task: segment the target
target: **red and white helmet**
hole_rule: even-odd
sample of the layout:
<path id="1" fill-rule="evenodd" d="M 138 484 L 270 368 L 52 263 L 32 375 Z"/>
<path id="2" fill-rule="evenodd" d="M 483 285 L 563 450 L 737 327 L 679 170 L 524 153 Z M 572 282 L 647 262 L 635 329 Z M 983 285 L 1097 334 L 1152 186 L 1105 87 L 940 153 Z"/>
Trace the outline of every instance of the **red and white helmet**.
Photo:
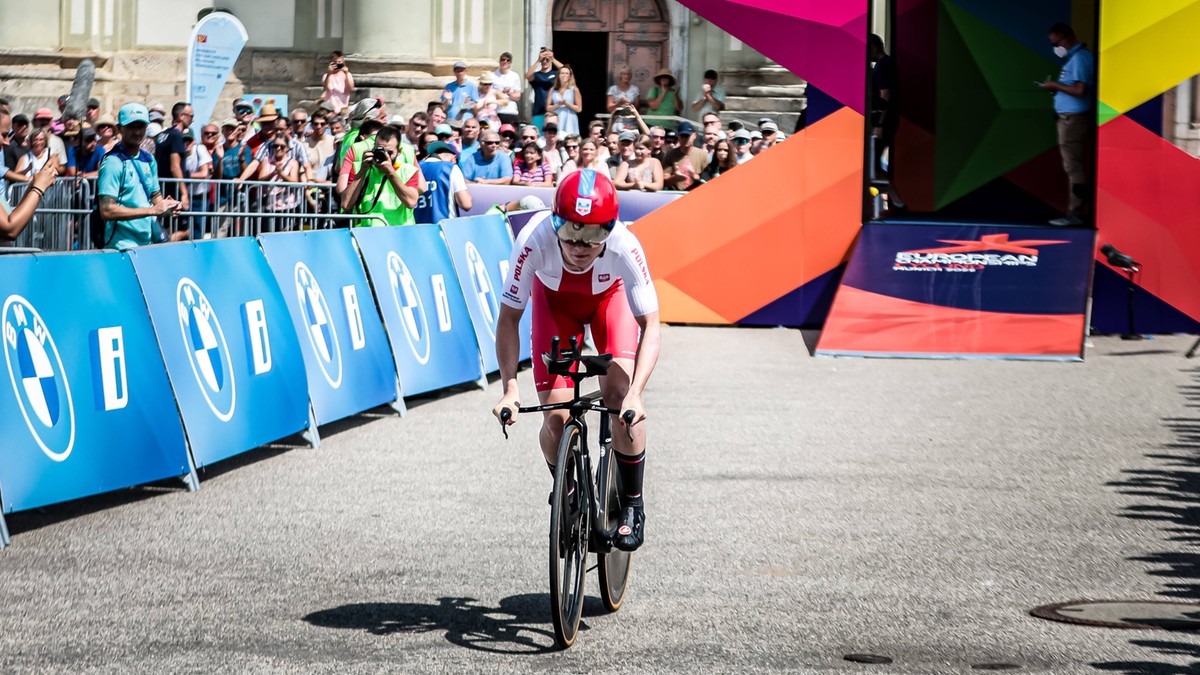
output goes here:
<path id="1" fill-rule="evenodd" d="M 615 226 L 619 211 L 617 193 L 613 184 L 607 175 L 591 169 L 583 169 L 567 175 L 560 183 L 555 194 L 552 221 L 559 239 L 597 243 L 605 239 Z"/>

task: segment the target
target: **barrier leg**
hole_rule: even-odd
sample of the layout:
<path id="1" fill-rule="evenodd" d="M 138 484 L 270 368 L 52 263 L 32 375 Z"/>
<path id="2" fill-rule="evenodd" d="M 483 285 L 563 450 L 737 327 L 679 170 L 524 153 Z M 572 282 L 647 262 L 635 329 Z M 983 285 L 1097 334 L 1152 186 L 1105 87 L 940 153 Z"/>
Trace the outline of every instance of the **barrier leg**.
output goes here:
<path id="1" fill-rule="evenodd" d="M 301 435 L 305 440 L 309 442 L 312 448 L 316 449 L 320 447 L 320 439 L 317 422 L 315 417 L 315 413 L 310 402 L 309 413 L 309 428 Z"/>
<path id="2" fill-rule="evenodd" d="M 485 391 L 488 389 L 488 380 L 486 368 L 483 362 L 482 356 L 480 356 L 480 363 L 482 374 L 481 378 L 476 381 L 476 383 L 479 387 L 481 389 Z"/>
<path id="3" fill-rule="evenodd" d="M 188 465 L 188 473 L 181 477 L 181 479 L 191 493 L 200 490 L 200 482 L 196 469 L 190 446 L 190 442 L 185 441 L 187 448 L 186 454 Z"/>
<path id="4" fill-rule="evenodd" d="M 407 407 L 404 401 L 402 386 L 398 378 L 395 379 L 396 393 L 396 398 L 393 402 L 389 404 L 402 418 L 407 416 Z"/>
<path id="5" fill-rule="evenodd" d="M 5 519 L 2 513 L 0 513 L 0 550 L 8 546 L 10 542 L 10 538 Z"/>

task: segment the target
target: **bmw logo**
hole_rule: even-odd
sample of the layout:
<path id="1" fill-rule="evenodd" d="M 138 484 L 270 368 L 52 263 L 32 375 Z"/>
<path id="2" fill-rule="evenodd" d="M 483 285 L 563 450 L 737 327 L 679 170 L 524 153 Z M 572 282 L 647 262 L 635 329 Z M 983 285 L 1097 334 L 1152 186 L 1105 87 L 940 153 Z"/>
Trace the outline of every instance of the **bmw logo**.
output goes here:
<path id="1" fill-rule="evenodd" d="M 430 345 L 428 323 L 422 300 L 413 276 L 403 260 L 395 251 L 388 254 L 387 262 L 388 274 L 394 301 L 414 356 L 421 365 L 427 364 L 430 356 Z"/>
<path id="2" fill-rule="evenodd" d="M 53 461 L 61 462 L 67 459 L 72 451 L 75 438 L 75 417 L 69 385 L 59 352 L 49 330 L 34 307 L 22 296 L 12 295 L 7 298 L 2 308 L 4 345 L 10 378 L 19 407 L 29 429 L 42 451 Z"/>
<path id="3" fill-rule="evenodd" d="M 233 369 L 227 342 L 219 322 L 206 296 L 195 282 L 186 277 L 179 280 L 177 287 L 177 305 L 181 331 L 184 343 L 196 380 L 203 395 L 214 415 L 224 423 L 233 417 L 236 400 L 236 389 Z"/>
<path id="4" fill-rule="evenodd" d="M 468 269 L 477 300 L 483 316 L 484 323 L 493 340 L 495 340 L 495 328 L 498 318 L 499 308 L 498 303 L 484 259 L 472 242 L 467 242 L 465 247 Z"/>
<path id="5" fill-rule="evenodd" d="M 333 318 L 320 287 L 310 269 L 302 262 L 297 262 L 294 271 L 295 284 L 301 312 L 308 337 L 318 364 L 325 378 L 332 388 L 339 388 L 342 381 L 342 359 L 338 337 L 333 322 Z"/>

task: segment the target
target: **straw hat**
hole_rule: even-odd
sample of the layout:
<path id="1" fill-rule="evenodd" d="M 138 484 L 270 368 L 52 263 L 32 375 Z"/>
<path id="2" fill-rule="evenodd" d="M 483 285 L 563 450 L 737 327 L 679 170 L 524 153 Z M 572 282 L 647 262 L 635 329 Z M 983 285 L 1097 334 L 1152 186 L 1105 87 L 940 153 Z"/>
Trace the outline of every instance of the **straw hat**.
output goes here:
<path id="1" fill-rule="evenodd" d="M 663 68 L 654 76 L 653 80 L 656 84 L 659 79 L 665 77 L 670 79 L 670 86 L 674 87 L 677 81 L 669 68 Z"/>

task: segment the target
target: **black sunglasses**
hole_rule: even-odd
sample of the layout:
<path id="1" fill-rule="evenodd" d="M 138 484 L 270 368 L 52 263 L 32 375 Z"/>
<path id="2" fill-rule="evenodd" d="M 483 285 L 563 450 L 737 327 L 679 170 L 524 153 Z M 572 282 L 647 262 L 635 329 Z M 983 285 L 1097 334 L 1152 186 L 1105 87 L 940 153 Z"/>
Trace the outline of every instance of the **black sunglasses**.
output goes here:
<path id="1" fill-rule="evenodd" d="M 481 141 L 482 145 L 498 145 L 500 141 Z"/>

